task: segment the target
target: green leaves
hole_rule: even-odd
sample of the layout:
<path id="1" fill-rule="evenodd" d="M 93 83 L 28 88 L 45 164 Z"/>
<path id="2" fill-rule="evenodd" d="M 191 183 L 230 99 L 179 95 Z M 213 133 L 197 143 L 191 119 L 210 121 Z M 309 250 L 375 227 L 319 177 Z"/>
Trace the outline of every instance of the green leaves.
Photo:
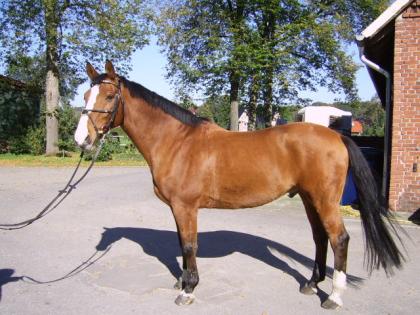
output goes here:
<path id="1" fill-rule="evenodd" d="M 298 100 L 299 91 L 307 89 L 314 90 L 319 86 L 324 86 L 334 92 L 343 91 L 351 100 L 357 96 L 354 84 L 356 65 L 346 53 L 345 45 L 383 10 L 388 1 L 380 0 L 340 0 L 336 1 L 318 0 L 307 1 L 289 0 L 194 1 L 190 0 L 179 0 L 174 2 L 164 2 L 158 14 L 157 22 L 160 42 L 168 56 L 168 76 L 177 84 L 194 90 L 199 89 L 209 95 L 213 93 L 221 94 L 229 90 L 232 79 L 232 73 L 239 77 L 243 102 L 247 102 L 247 93 L 253 77 L 256 73 L 261 80 L 259 97 L 272 87 L 272 96 L 279 104 Z"/>
<path id="2" fill-rule="evenodd" d="M 62 96 L 61 101 L 66 101 L 74 96 L 77 86 L 87 79 L 84 70 L 86 61 L 102 66 L 105 59 L 111 59 L 118 67 L 119 73 L 123 74 L 130 70 L 130 57 L 135 50 L 146 45 L 149 32 L 150 10 L 139 0 L 18 0 L 0 1 L 0 60 L 4 67 L 21 76 L 27 76 L 31 82 L 48 82 L 44 84 L 36 84 L 39 88 L 48 89 L 45 94 L 55 96 L 46 99 L 48 108 L 53 109 L 58 107 L 59 99 L 58 94 Z M 26 58 L 34 60 L 40 56 L 44 59 L 39 68 L 32 72 L 28 70 L 26 75 L 18 69 L 10 67 L 12 60 L 21 62 Z M 57 150 L 54 142 L 57 138 L 55 124 L 47 123 L 47 153 L 53 153 Z M 35 80 L 41 74 L 43 80 Z"/>
<path id="3" fill-rule="evenodd" d="M 6 82 L 0 80 L 0 140 L 6 141 L 10 138 L 19 136 L 24 134 L 29 127 L 33 124 L 39 114 L 39 100 L 36 94 L 31 93 L 29 90 L 23 90 L 19 88 L 15 88 Z"/>
<path id="4" fill-rule="evenodd" d="M 74 140 L 74 134 L 77 126 L 78 118 L 80 117 L 76 117 L 74 108 L 69 105 L 64 105 L 59 108 L 58 112 L 59 132 L 59 141 L 58 146 L 60 150 L 70 151 L 74 151 L 76 148 Z"/>
<path id="5" fill-rule="evenodd" d="M 223 86 L 217 86 L 221 83 L 226 84 L 226 73 L 231 61 L 229 60 L 230 54 L 229 47 L 230 43 L 227 25 L 224 20 L 222 15 L 222 11 L 216 2 L 208 1 L 178 1 L 174 3 L 163 3 L 160 14 L 157 19 L 157 23 L 159 35 L 159 42 L 164 48 L 168 57 L 168 77 L 188 91 L 188 85 L 193 89 L 202 85 L 206 89 L 211 89 L 216 86 L 223 89 Z M 196 86 L 191 87 L 191 83 Z"/>
<path id="6" fill-rule="evenodd" d="M 45 56 L 46 46 L 54 46 L 57 52 L 60 71 L 66 70 L 68 82 L 74 81 L 78 83 L 85 79 L 84 68 L 85 61 L 89 60 L 95 64 L 103 63 L 104 59 L 112 59 L 118 66 L 121 73 L 126 73 L 130 68 L 130 57 L 135 50 L 147 44 L 150 31 L 150 9 L 141 0 L 127 0 L 123 1 L 109 0 L 80 0 L 76 1 L 68 0 L 45 0 L 41 1 L 31 0 L 8 0 L 0 2 L 0 22 L 2 26 L 0 30 L 0 59 L 5 66 L 10 59 L 18 55 L 25 55 L 31 57 L 41 55 Z"/>
<path id="7" fill-rule="evenodd" d="M 355 119 L 361 122 L 363 126 L 363 131 L 362 135 L 367 136 L 384 136 L 385 112 L 381 105 L 380 100 L 376 97 L 369 101 L 365 101 L 361 102 L 356 100 L 352 102 L 346 103 L 339 103 L 333 104 L 341 109 L 351 111 L 353 115 L 353 119 Z"/>

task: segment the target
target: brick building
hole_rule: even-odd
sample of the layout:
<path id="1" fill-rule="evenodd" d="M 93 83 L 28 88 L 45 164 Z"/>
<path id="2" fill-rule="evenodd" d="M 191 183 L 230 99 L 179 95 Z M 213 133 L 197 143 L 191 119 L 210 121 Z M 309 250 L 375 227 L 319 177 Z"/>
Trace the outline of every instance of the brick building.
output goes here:
<path id="1" fill-rule="evenodd" d="M 357 37 L 362 61 L 368 66 L 368 70 L 382 103 L 386 110 L 387 123 L 385 128 L 384 155 L 383 190 L 388 198 L 390 208 L 399 211 L 419 211 L 420 205 L 420 68 L 420 0 L 397 0 Z"/>

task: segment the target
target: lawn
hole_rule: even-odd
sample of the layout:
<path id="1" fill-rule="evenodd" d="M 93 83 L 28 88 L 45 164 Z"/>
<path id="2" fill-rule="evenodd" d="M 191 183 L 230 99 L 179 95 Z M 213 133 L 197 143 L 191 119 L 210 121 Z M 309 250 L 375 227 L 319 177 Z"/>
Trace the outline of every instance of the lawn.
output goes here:
<path id="1" fill-rule="evenodd" d="M 8 153 L 6 154 L 0 154 L 0 166 L 25 167 L 37 166 L 56 167 L 68 167 L 75 166 L 79 160 L 80 153 L 75 152 L 71 153 L 71 157 L 66 157 L 42 156 L 44 155 L 36 156 L 27 154 L 17 155 Z M 98 161 L 94 164 L 97 166 L 147 166 L 147 164 L 143 157 L 138 153 L 120 153 L 112 155 L 112 160 L 103 162 Z M 89 165 L 90 161 L 83 161 L 81 165 L 85 166 Z"/>

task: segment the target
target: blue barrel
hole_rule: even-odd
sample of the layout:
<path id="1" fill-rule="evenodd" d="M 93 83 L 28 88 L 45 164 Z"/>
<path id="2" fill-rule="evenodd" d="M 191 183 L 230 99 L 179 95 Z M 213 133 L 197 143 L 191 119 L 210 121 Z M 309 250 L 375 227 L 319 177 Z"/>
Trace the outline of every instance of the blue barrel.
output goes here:
<path id="1" fill-rule="evenodd" d="M 362 147 L 360 148 L 370 167 L 377 183 L 379 189 L 381 186 L 381 180 L 382 180 L 380 176 L 382 168 L 383 162 L 383 152 L 378 149 L 370 147 Z M 343 194 L 340 204 L 343 205 L 350 205 L 358 203 L 358 197 L 356 188 L 354 182 L 351 167 L 347 176 Z"/>
<path id="2" fill-rule="evenodd" d="M 347 176 L 343 194 L 340 204 L 343 205 L 351 205 L 357 203 L 358 196 L 357 193 L 355 185 L 353 179 L 353 177 L 351 169 L 350 170 Z"/>

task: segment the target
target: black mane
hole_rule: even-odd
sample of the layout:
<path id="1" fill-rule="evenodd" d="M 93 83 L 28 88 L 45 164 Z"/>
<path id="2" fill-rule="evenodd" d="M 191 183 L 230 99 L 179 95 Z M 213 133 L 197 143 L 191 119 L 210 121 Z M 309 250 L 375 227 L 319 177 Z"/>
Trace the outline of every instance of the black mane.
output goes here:
<path id="1" fill-rule="evenodd" d="M 191 126 L 195 126 L 199 125 L 204 122 L 209 121 L 205 118 L 194 115 L 192 112 L 181 107 L 175 103 L 151 91 L 139 84 L 128 80 L 124 77 L 120 77 L 121 82 L 129 91 L 131 95 L 135 97 L 142 98 L 150 105 L 159 108 L 165 112 L 183 123 Z"/>

